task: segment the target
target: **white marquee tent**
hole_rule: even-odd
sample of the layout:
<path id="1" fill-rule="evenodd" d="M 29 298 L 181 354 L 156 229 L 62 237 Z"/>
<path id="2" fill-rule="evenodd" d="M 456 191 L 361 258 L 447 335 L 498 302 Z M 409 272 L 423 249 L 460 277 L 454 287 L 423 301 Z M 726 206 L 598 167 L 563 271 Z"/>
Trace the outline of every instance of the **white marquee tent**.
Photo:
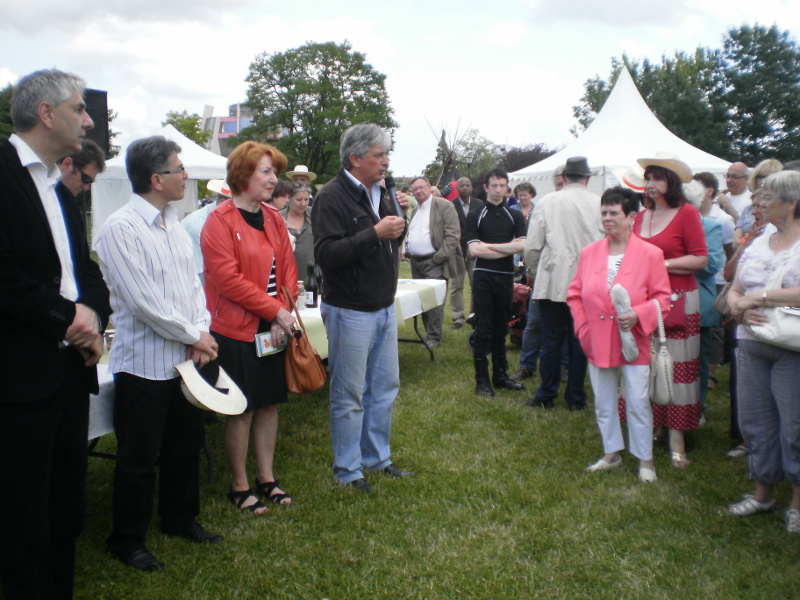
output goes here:
<path id="1" fill-rule="evenodd" d="M 589 181 L 589 189 L 599 194 L 604 190 L 619 183 L 612 170 L 626 169 L 635 164 L 637 159 L 656 156 L 656 152 L 664 151 L 673 153 L 690 166 L 694 172 L 709 171 L 719 176 L 725 173 L 730 163 L 692 146 L 669 131 L 655 116 L 644 101 L 627 69 L 623 67 L 616 83 L 603 107 L 591 125 L 573 142 L 551 157 L 510 174 L 511 187 L 525 181 L 532 183 L 537 188 L 538 196 L 553 190 L 553 173 L 566 162 L 567 158 L 575 156 L 586 156 L 591 169 L 599 173 Z"/>
<path id="2" fill-rule="evenodd" d="M 171 204 L 178 210 L 181 217 L 195 210 L 198 204 L 196 180 L 225 179 L 227 158 L 212 153 L 198 145 L 181 133 L 171 125 L 165 125 L 163 129 L 153 134 L 162 136 L 177 143 L 181 148 L 180 158 L 189 176 L 184 199 Z M 130 200 L 132 190 L 125 165 L 126 146 L 121 149 L 120 154 L 107 162 L 105 171 L 99 175 L 92 187 L 92 233 L 93 237 L 107 217 Z"/>

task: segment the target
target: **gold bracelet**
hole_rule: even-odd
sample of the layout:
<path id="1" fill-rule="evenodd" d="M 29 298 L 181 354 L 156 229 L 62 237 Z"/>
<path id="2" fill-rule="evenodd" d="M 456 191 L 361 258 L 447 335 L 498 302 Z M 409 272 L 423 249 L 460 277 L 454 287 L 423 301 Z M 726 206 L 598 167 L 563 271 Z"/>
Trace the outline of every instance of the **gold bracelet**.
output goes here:
<path id="1" fill-rule="evenodd" d="M 761 302 L 762 306 L 766 306 L 767 304 L 767 290 L 764 290 L 762 293 Z"/>

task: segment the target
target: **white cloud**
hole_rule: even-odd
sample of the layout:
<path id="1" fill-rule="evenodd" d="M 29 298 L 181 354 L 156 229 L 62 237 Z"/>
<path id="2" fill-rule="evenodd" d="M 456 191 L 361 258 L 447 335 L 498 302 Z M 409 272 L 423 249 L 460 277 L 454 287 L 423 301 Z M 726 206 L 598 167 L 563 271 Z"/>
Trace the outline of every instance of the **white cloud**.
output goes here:
<path id="1" fill-rule="evenodd" d="M 20 77 L 7 68 L 0 68 L 0 87 L 4 87 L 9 84 L 14 84 L 17 80 Z"/>

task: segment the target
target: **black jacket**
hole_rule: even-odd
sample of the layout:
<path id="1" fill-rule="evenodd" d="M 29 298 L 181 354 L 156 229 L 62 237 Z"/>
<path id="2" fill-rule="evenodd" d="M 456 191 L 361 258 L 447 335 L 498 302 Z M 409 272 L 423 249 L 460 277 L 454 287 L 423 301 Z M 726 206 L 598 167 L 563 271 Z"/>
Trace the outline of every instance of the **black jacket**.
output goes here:
<path id="1" fill-rule="evenodd" d="M 334 179 L 325 185 L 315 198 L 311 213 L 315 260 L 321 267 L 323 278 L 322 298 L 325 303 L 336 307 L 367 312 L 377 311 L 393 304 L 397 286 L 399 246 L 403 236 L 395 240 L 379 240 L 374 227 L 384 216 L 394 214 L 384 190 L 382 190 L 379 212 L 380 218 L 375 215 L 366 192 L 351 181 L 341 169 Z"/>
<path id="2" fill-rule="evenodd" d="M 54 392 L 62 381 L 62 362 L 58 345 L 75 316 L 75 303 L 60 296 L 61 266 L 44 208 L 28 169 L 21 165 L 17 151 L 11 143 L 7 141 L 0 146 L 0 264 L 0 377 L 5 384 L 0 402 L 17 402 L 44 398 Z M 72 193 L 59 183 L 56 190 L 67 227 L 79 293 L 78 302 L 91 307 L 100 317 L 102 328 L 106 325 L 111 312 L 109 294 L 98 265 L 90 257 L 83 218 Z M 84 368 L 87 391 L 97 391 L 96 369 Z"/>

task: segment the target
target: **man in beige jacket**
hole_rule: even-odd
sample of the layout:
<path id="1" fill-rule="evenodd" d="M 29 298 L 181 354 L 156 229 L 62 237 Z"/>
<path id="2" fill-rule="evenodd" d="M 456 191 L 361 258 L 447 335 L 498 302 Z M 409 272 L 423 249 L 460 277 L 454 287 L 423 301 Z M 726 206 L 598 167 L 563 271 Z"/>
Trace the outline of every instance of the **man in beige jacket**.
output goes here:
<path id="1" fill-rule="evenodd" d="M 586 404 L 584 385 L 587 361 L 573 330 L 573 320 L 566 302 L 567 289 L 576 271 L 580 252 L 586 245 L 604 237 L 600 216 L 600 197 L 586 189 L 589 179 L 594 173 L 590 170 L 585 157 L 573 157 L 568 159 L 561 175 L 565 184 L 562 190 L 545 195 L 537 204 L 531 217 L 524 255 L 529 274 L 534 277 L 533 298 L 539 303 L 542 326 L 542 348 L 540 358 L 541 383 L 534 397 L 528 400 L 528 405 L 551 408 L 559 390 L 562 349 L 566 338 L 569 350 L 569 376 L 565 398 L 570 410 L 583 410 Z"/>

